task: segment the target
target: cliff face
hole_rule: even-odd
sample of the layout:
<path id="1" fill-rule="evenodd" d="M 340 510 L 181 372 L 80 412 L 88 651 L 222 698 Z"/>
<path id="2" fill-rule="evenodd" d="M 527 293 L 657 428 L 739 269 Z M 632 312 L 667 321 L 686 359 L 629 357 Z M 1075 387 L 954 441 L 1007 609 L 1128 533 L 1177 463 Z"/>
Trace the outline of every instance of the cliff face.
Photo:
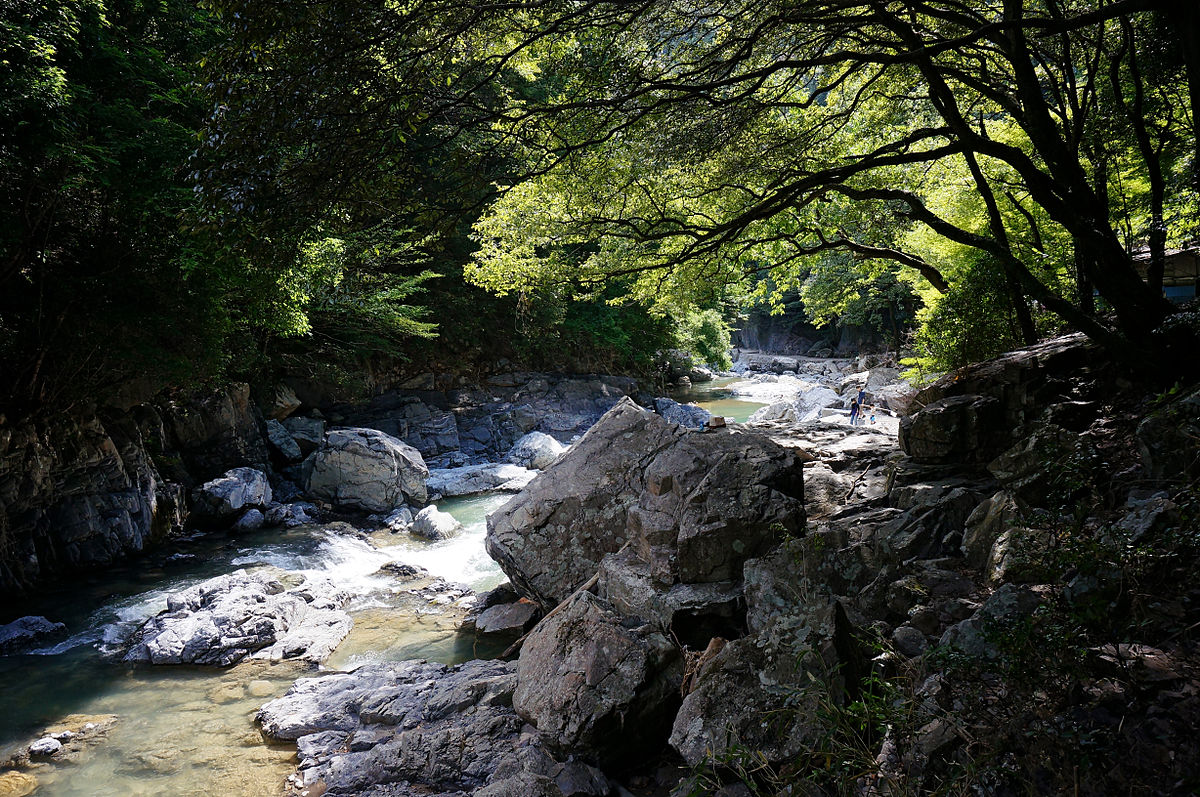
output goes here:
<path id="1" fill-rule="evenodd" d="M 140 550 L 180 529 L 186 517 L 186 492 L 192 487 L 236 465 L 268 461 L 259 412 L 251 402 L 248 385 L 240 384 L 190 400 L 149 402 L 124 410 L 103 408 L 12 424 L 0 421 L 0 596 L 21 593 L 40 581 L 107 564 Z"/>

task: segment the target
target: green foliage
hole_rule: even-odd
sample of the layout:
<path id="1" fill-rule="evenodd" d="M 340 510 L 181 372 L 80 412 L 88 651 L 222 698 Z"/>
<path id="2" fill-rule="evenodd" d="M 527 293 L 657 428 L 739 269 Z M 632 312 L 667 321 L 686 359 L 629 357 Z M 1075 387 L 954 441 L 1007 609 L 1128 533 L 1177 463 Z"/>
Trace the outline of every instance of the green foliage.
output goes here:
<path id="1" fill-rule="evenodd" d="M 721 370 L 727 370 L 732 364 L 730 357 L 731 342 L 729 326 L 716 309 L 688 311 L 679 321 L 676 336 L 676 346 L 681 349 L 696 356 L 700 362 L 714 366 Z"/>
<path id="2" fill-rule="evenodd" d="M 976 263 L 965 268 L 946 294 L 930 298 L 930 303 L 918 313 L 920 324 L 913 339 L 917 360 L 909 363 L 918 372 L 942 372 L 991 358 L 1002 352 L 1021 347 L 1023 341 L 1002 273 L 984 263 Z M 1044 335 L 1058 330 L 1062 322 L 1044 311 L 1035 317 Z"/>

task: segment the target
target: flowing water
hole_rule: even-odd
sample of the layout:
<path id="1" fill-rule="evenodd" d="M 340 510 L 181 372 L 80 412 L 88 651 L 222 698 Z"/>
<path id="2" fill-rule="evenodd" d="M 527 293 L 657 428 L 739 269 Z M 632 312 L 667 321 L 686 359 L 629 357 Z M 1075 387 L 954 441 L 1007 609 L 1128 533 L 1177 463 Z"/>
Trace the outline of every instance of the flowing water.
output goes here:
<path id="1" fill-rule="evenodd" d="M 72 634 L 66 641 L 25 655 L 0 657 L 0 759 L 4 761 L 51 725 L 78 731 L 87 721 L 101 725 L 116 720 L 105 736 L 82 750 L 69 765 L 45 764 L 30 772 L 39 779 L 37 797 L 89 795 L 278 795 L 295 763 L 295 746 L 266 744 L 253 721 L 259 705 L 281 694 L 308 670 L 296 663 L 245 662 L 229 669 L 130 665 L 103 654 L 115 651 L 141 622 L 165 608 L 167 595 L 219 574 L 263 564 L 331 579 L 355 595 L 348 607 L 356 626 L 325 666 L 344 670 L 371 661 L 422 658 L 449 663 L 498 652 L 475 650 L 473 636 L 456 632 L 457 616 L 406 591 L 397 579 L 376 573 L 390 560 L 419 565 L 435 576 L 482 591 L 497 585 L 504 577 L 483 550 L 484 516 L 508 499 L 503 494 L 448 500 L 438 505 L 464 523 L 465 531 L 450 540 L 428 543 L 404 534 L 376 532 L 369 538 L 315 525 L 235 536 L 206 535 L 180 547 L 190 557 L 170 566 L 134 566 L 72 585 L 70 591 L 21 609 L 66 623 Z"/>
<path id="2" fill-rule="evenodd" d="M 731 422 L 745 423 L 754 412 L 766 404 L 743 399 L 729 389 L 730 385 L 741 380 L 741 378 L 724 378 L 705 383 L 697 383 L 688 388 L 672 392 L 672 398 L 683 403 L 694 403 L 707 410 L 714 416 L 724 416 Z"/>

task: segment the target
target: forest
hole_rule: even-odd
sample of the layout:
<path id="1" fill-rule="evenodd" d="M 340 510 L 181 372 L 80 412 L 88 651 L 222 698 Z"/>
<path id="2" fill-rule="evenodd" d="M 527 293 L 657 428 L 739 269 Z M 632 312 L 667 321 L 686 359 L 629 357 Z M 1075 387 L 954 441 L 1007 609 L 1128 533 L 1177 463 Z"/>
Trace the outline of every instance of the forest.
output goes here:
<path id="1" fill-rule="evenodd" d="M 299 371 L 352 380 L 372 361 L 401 361 L 445 350 L 472 351 L 545 363 L 565 355 L 584 368 L 648 372 L 659 349 L 703 349 L 750 308 L 769 310 L 800 302 L 811 321 L 876 323 L 927 372 L 939 372 L 1066 329 L 1079 330 L 1138 367 L 1177 369 L 1190 342 L 1170 332 L 1172 307 L 1160 297 L 1166 252 L 1194 243 L 1197 233 L 1197 111 L 1200 107 L 1200 22 L 1188 3 L 1060 0 L 933 3 L 854 0 L 690 2 L 369 3 L 94 0 L 63 2 L 14 1 L 4 15 L 0 115 L 3 263 L 0 273 L 0 352 L 8 413 L 69 405 L 138 377 L 159 387 Z"/>
<path id="2" fill-rule="evenodd" d="M 1200 2 L 1157 0 L 0 0 L 0 797 L 107 795 L 604 797 L 1200 794 L 1200 188 Z"/>

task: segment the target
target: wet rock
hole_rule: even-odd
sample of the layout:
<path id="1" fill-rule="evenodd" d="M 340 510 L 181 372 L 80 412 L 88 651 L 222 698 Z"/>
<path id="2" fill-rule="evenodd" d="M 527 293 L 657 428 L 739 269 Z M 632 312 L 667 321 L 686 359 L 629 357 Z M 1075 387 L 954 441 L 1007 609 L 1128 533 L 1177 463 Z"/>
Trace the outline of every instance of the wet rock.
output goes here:
<path id="1" fill-rule="evenodd" d="M 425 482 L 429 474 L 421 455 L 417 450 L 391 436 L 375 430 L 359 428 L 343 428 L 330 431 L 321 447 L 314 455 L 311 471 L 305 485 L 306 492 L 339 508 L 376 512 L 389 512 L 409 500 L 422 505 L 427 497 Z"/>
<path id="2" fill-rule="evenodd" d="M 683 668 L 676 647 L 649 625 L 626 621 L 606 603 L 584 591 L 573 597 L 560 611 L 545 618 L 525 640 L 517 667 L 517 687 L 512 700 L 515 710 L 538 728 L 544 739 L 558 749 L 582 753 L 599 761 L 626 764 L 633 758 L 654 751 L 665 737 L 677 702 Z"/>
<path id="3" fill-rule="evenodd" d="M 265 515 L 265 524 L 269 526 L 284 526 L 290 528 L 302 525 L 318 522 L 316 516 L 318 512 L 316 505 L 305 502 L 294 502 L 283 504 L 272 504 Z"/>
<path id="4" fill-rule="evenodd" d="M 703 428 L 712 416 L 708 411 L 694 404 L 682 404 L 671 399 L 663 397 L 654 398 L 654 407 L 656 412 L 668 421 L 689 428 Z"/>
<path id="5" fill-rule="evenodd" d="M 427 570 L 418 566 L 401 562 L 388 562 L 381 566 L 378 572 L 387 574 L 403 580 L 415 580 L 427 577 L 429 574 Z"/>
<path id="6" fill-rule="evenodd" d="M 536 472 L 514 464 L 500 463 L 486 463 L 456 468 L 430 470 L 427 482 L 429 494 L 444 497 L 455 497 L 497 491 L 517 492 L 525 488 L 536 475 Z"/>
<path id="7" fill-rule="evenodd" d="M 167 609 L 147 622 L 132 635 L 124 660 L 157 664 L 192 664 L 229 666 L 249 656 L 271 660 L 300 659 L 315 663 L 323 662 L 349 631 L 353 621 L 341 608 L 350 596 L 324 580 L 310 578 L 289 590 L 281 580 L 282 571 L 267 570 L 251 573 L 241 570 L 206 581 L 167 598 Z"/>
<path id="8" fill-rule="evenodd" d="M 303 456 L 301 449 L 294 438 L 279 420 L 267 420 L 266 426 L 268 443 L 287 462 L 299 461 Z"/>
<path id="9" fill-rule="evenodd" d="M 564 445 L 550 435 L 541 432 L 533 431 L 523 436 L 516 441 L 505 457 L 506 462 L 528 469 L 542 470 L 553 464 L 566 449 Z"/>
<path id="10" fill-rule="evenodd" d="M 193 495 L 196 513 L 205 517 L 220 520 L 230 519 L 240 514 L 249 508 L 265 508 L 271 503 L 271 487 L 265 474 L 261 471 L 251 468 L 243 467 L 229 470 L 220 477 L 208 482 L 196 489 Z"/>
<path id="11" fill-rule="evenodd" d="M 263 527 L 266 521 L 263 513 L 259 509 L 253 508 L 246 511 L 233 525 L 233 530 L 239 532 L 245 532 L 257 530 Z"/>
<path id="12" fill-rule="evenodd" d="M 408 529 L 409 533 L 430 540 L 439 540 L 446 539 L 457 534 L 462 531 L 463 527 L 461 523 L 448 513 L 440 511 L 435 505 L 429 505 L 417 513 Z"/>
<path id="13" fill-rule="evenodd" d="M 50 736 L 45 736 L 32 743 L 29 747 L 29 754 L 33 757 L 50 757 L 60 752 L 63 748 L 62 742 Z"/>
<path id="14" fill-rule="evenodd" d="M 53 622 L 42 616 L 25 616 L 5 625 L 0 625 L 0 655 L 10 655 L 27 649 L 44 645 L 67 636 L 67 627 L 61 623 Z"/>
<path id="15" fill-rule="evenodd" d="M 523 594 L 550 610 L 597 571 L 601 558 L 629 544 L 660 584 L 720 582 L 738 578 L 743 561 L 766 550 L 785 533 L 799 531 L 804 525 L 802 474 L 796 456 L 761 436 L 728 432 L 690 433 L 625 399 L 601 419 L 572 449 L 524 490 L 488 518 L 487 550 Z"/>
<path id="16" fill-rule="evenodd" d="M 27 797 L 35 792 L 39 785 L 36 777 L 28 773 L 16 771 L 7 771 L 0 774 L 0 797 Z"/>
<path id="17" fill-rule="evenodd" d="M 497 780 L 495 794 L 510 794 L 517 784 L 544 783 L 528 776 L 550 778 L 556 763 L 511 707 L 516 678 L 513 663 L 475 660 L 451 667 L 419 661 L 367 665 L 349 673 L 334 673 L 298 680 L 283 697 L 263 705 L 257 716 L 265 735 L 275 740 L 298 740 L 299 768 L 292 781 L 301 787 L 322 783 L 328 795 L 450 793 L 473 793 Z M 367 746 L 350 741 L 370 737 L 375 742 Z"/>

